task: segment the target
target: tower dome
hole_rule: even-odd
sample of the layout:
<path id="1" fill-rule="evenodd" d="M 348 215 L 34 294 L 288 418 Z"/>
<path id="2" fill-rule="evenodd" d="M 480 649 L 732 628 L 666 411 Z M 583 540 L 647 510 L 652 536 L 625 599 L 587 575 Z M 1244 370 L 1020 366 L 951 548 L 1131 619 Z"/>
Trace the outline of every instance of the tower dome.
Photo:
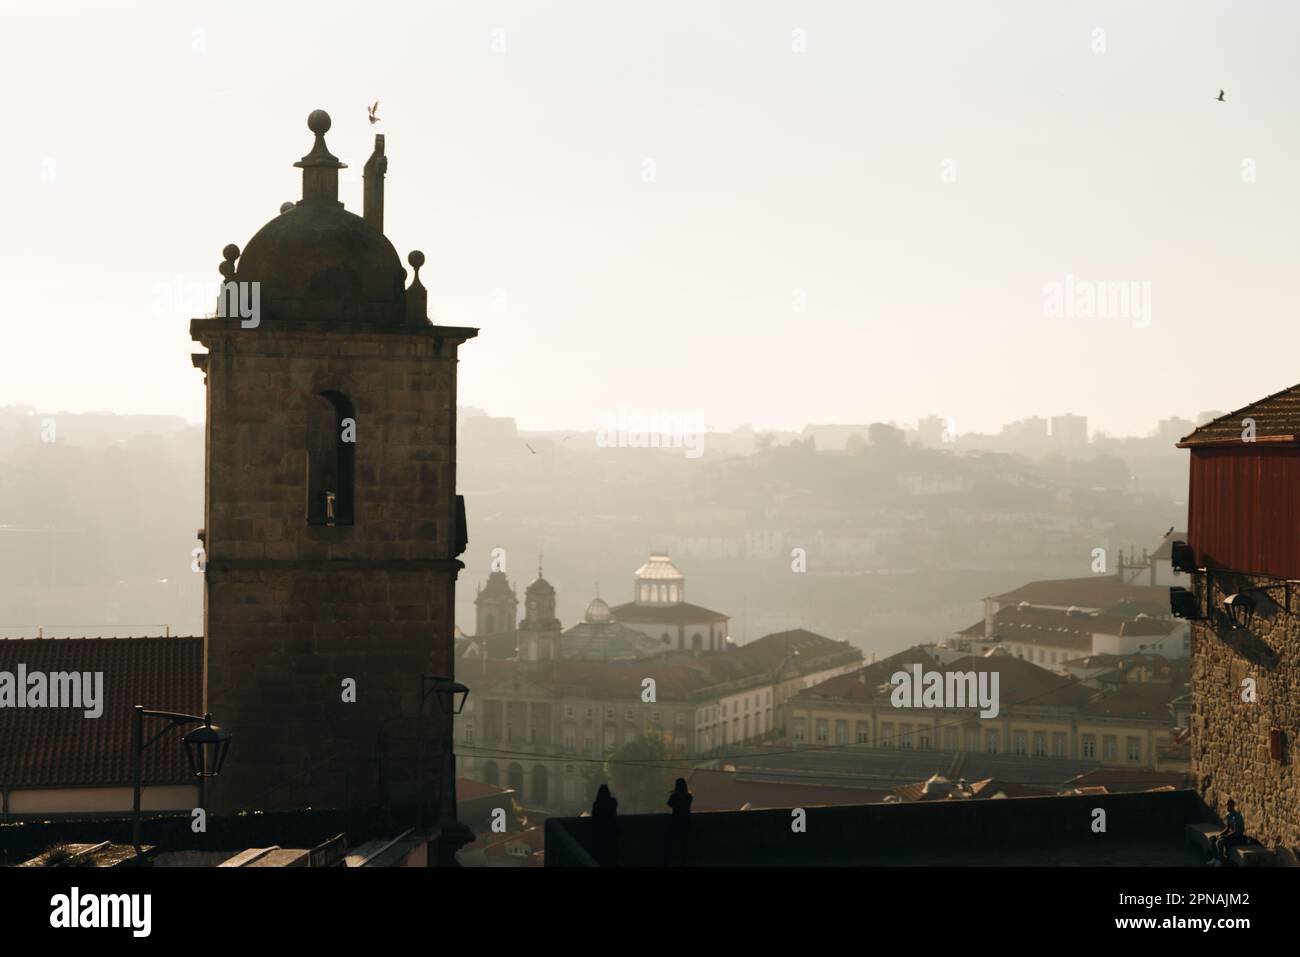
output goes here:
<path id="1" fill-rule="evenodd" d="M 395 323 L 404 320 L 406 272 L 392 243 L 369 220 L 346 210 L 337 198 L 338 170 L 347 167 L 329 152 L 323 137 L 332 123 L 327 113 L 317 109 L 308 119 L 308 127 L 315 135 L 314 148 L 295 165 L 303 169 L 303 197 L 298 203 L 285 203 L 281 213 L 260 229 L 248 242 L 239 258 L 234 278 L 239 282 L 259 282 L 262 317 L 273 320 L 323 320 Z M 375 153 L 383 161 L 381 142 Z"/>
<path id="2" fill-rule="evenodd" d="M 539 574 L 539 577 L 530 584 L 526 590 L 526 597 L 555 597 L 555 588 Z"/>
<path id="3" fill-rule="evenodd" d="M 602 623 L 606 623 L 612 620 L 612 616 L 610 608 L 606 602 L 598 597 L 592 600 L 588 605 L 584 614 L 584 621 L 595 624 Z"/>

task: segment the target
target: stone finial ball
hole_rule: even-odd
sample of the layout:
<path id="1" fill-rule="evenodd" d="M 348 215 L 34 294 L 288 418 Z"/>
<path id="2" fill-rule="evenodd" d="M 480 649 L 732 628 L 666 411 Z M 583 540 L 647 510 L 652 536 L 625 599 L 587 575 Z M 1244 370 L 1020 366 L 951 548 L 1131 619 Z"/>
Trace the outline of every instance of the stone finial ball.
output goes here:
<path id="1" fill-rule="evenodd" d="M 331 128 L 332 122 L 328 113 L 319 109 L 312 112 L 309 116 L 307 122 L 310 131 L 318 135 L 323 135 Z"/>
<path id="2" fill-rule="evenodd" d="M 420 250 L 413 250 L 408 256 L 408 263 L 417 270 L 425 264 L 425 256 Z"/>
<path id="3" fill-rule="evenodd" d="M 222 251 L 223 257 L 228 261 L 232 261 L 240 256 L 240 250 L 237 245 L 232 243 L 225 246 Z"/>
<path id="4" fill-rule="evenodd" d="M 280 205 L 279 212 L 283 214 L 294 208 L 295 204 L 294 202 L 285 202 Z"/>

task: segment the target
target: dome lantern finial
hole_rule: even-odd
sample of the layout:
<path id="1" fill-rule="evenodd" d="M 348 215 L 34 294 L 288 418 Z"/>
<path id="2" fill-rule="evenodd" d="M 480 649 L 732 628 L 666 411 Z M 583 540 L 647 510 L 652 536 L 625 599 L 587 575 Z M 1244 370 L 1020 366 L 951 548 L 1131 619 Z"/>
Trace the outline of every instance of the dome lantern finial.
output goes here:
<path id="1" fill-rule="evenodd" d="M 312 150 L 294 165 L 303 170 L 303 201 L 323 201 L 343 205 L 337 201 L 338 183 L 338 170 L 348 168 L 329 152 L 323 136 L 331 128 L 332 120 L 324 110 L 315 110 L 308 117 L 307 124 L 310 131 L 316 135 Z"/>
<path id="2" fill-rule="evenodd" d="M 405 313 L 407 321 L 416 323 L 427 322 L 427 291 L 419 277 L 419 271 L 425 262 L 425 256 L 420 250 L 414 250 L 408 256 L 408 263 L 414 268 L 414 275 L 412 283 L 405 291 Z"/>

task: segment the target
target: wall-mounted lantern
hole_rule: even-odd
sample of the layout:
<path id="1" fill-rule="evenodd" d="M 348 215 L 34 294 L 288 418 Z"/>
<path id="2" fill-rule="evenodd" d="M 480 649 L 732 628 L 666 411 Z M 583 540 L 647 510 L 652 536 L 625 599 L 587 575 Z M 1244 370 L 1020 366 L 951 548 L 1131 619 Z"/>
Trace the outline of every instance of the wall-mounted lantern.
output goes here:
<path id="1" fill-rule="evenodd" d="M 1198 620 L 1200 616 L 1197 600 L 1195 594 L 1186 588 L 1175 586 L 1170 588 L 1170 606 L 1172 615 L 1176 618 L 1191 620 Z"/>
<path id="2" fill-rule="evenodd" d="M 1256 600 L 1247 593 L 1236 593 L 1226 597 L 1223 601 L 1223 606 L 1234 626 L 1249 629 L 1256 609 Z"/>

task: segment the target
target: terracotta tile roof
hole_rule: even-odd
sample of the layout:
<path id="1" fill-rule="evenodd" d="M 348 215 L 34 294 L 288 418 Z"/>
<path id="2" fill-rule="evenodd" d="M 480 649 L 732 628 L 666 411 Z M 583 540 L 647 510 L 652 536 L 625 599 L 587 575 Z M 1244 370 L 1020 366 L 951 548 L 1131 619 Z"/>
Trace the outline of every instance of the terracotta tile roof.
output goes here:
<path id="1" fill-rule="evenodd" d="M 588 697 L 626 696 L 632 688 L 638 694 L 644 677 L 655 678 L 661 700 L 687 700 L 710 689 L 743 690 L 746 686 L 770 683 L 779 667 L 786 662 L 790 651 L 799 650 L 799 657 L 790 659 L 788 667 L 802 674 L 840 664 L 860 662 L 862 652 L 852 646 L 803 630 L 774 634 L 728 651 L 697 654 L 674 652 L 654 658 L 608 661 L 564 658 L 530 667 L 511 660 L 460 658 L 457 664 L 457 676 L 481 694 L 489 689 L 531 685 L 552 692 L 567 692 Z"/>
<path id="2" fill-rule="evenodd" d="M 1124 602 L 1143 603 L 1168 609 L 1168 588 L 1126 584 L 1111 576 L 1089 576 L 1089 577 L 1031 582 L 1012 591 L 992 597 L 1001 605 L 1014 605 L 1023 601 L 1033 605 L 1064 607 L 1074 606 L 1090 610 L 1105 610 Z"/>
<path id="3" fill-rule="evenodd" d="M 1100 717 L 1113 717 L 1134 718 L 1172 722 L 1170 703 L 1185 691 L 1183 685 L 1165 682 L 1130 682 L 1099 693 L 1083 707 L 1084 713 Z"/>
<path id="4" fill-rule="evenodd" d="M 1001 794 L 1008 798 L 1021 797 L 1052 796 L 1056 793 L 1055 789 L 1040 786 L 991 778 L 969 784 L 973 799 L 992 799 Z"/>
<path id="5" fill-rule="evenodd" d="M 966 784 L 963 791 L 960 781 L 952 780 L 937 775 L 933 778 L 897 786 L 893 792 L 900 801 L 909 803 L 942 800 L 989 800 L 1001 795 L 1007 798 L 1052 796 L 1057 794 L 1056 789 L 993 778 L 989 778 Z M 941 786 L 926 791 L 932 780 L 937 780 Z"/>
<path id="6" fill-rule="evenodd" d="M 1008 641 L 1016 641 L 1078 650 L 1084 652 L 1091 651 L 1093 634 L 1127 636 L 1167 636 L 1180 627 L 1181 623 L 1172 619 L 1144 617 L 1129 617 L 1096 613 L 1072 613 L 1057 609 L 1014 605 L 1000 609 L 994 617 L 993 636 Z"/>
<path id="7" fill-rule="evenodd" d="M 729 653 L 731 657 L 740 659 L 755 669 L 775 670 L 788 662 L 788 667 L 802 675 L 836 663 L 862 659 L 861 651 L 845 641 L 837 641 L 804 629 L 795 629 L 771 634 L 735 648 Z"/>
<path id="8" fill-rule="evenodd" d="M 708 769 L 697 769 L 688 776 L 688 785 L 694 797 L 692 810 L 738 810 L 747 804 L 753 809 L 807 807 L 837 805 L 855 805 L 881 802 L 891 793 L 886 789 L 846 787 L 760 779 L 741 773 Z"/>
<path id="9" fill-rule="evenodd" d="M 202 708 L 202 637 L 140 637 L 128 638 L 0 639 L 0 671 L 15 673 L 20 663 L 30 672 L 103 672 L 103 712 L 99 718 L 86 718 L 80 708 L 0 708 L 0 787 L 13 788 L 100 786 L 119 786 L 131 783 L 132 706 L 139 704 L 151 709 L 197 714 Z M 192 780 L 178 734 L 173 731 L 144 752 L 143 779 L 147 784 L 186 783 Z M 146 719 L 147 737 L 166 726 L 161 721 Z"/>
<path id="10" fill-rule="evenodd" d="M 1098 768 L 1081 774 L 1065 782 L 1063 788 L 1105 787 L 1110 793 L 1129 791 L 1143 791 L 1155 787 L 1170 785 L 1177 787 L 1192 787 L 1193 777 L 1190 772 L 1180 771 L 1159 771 L 1142 768 Z"/>
<path id="11" fill-rule="evenodd" d="M 834 677 L 803 691 L 792 700 L 796 703 L 808 704 L 810 699 L 825 698 L 863 702 L 872 701 L 882 705 L 889 704 L 893 688 L 889 683 L 893 674 L 919 663 L 924 671 L 957 672 L 997 672 L 999 676 L 999 695 L 1001 708 L 1021 704 L 1030 704 L 1036 707 L 1059 707 L 1072 708 L 1080 706 L 1097 692 L 1072 678 L 1067 678 L 1027 661 L 1009 656 L 984 657 L 966 656 L 943 665 L 920 648 L 913 648 L 851 673 Z"/>
<path id="12" fill-rule="evenodd" d="M 1248 417 L 1254 420 L 1256 441 L 1295 443 L 1300 435 L 1300 385 L 1294 385 L 1202 425 L 1177 443 L 1180 448 L 1210 445 L 1242 445 L 1242 420 Z"/>
<path id="13" fill-rule="evenodd" d="M 729 616 L 700 606 L 685 602 L 664 606 L 640 605 L 634 602 L 613 606 L 610 610 L 615 621 L 630 624 L 666 624 L 670 625 L 721 622 L 729 621 Z"/>
<path id="14" fill-rule="evenodd" d="M 863 701 L 874 700 L 880 696 L 880 686 L 887 684 L 894 673 L 919 663 L 926 671 L 939 668 L 939 660 L 918 646 L 883 659 L 850 673 L 835 676 L 800 692 L 794 699 L 813 698 L 829 698 L 847 701 Z M 888 699 L 888 692 L 883 696 Z"/>

